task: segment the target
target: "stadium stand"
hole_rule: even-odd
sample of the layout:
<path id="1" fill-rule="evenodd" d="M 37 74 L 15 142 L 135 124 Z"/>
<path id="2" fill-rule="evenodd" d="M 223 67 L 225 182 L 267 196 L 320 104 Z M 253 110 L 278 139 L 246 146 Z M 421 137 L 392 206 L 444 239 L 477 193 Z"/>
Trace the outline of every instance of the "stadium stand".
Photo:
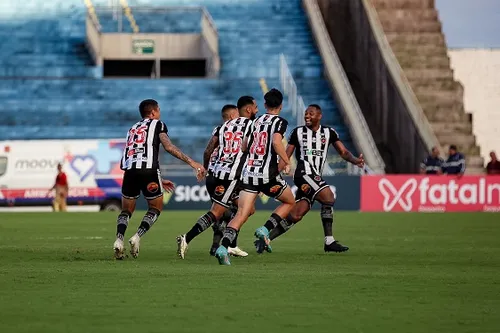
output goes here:
<path id="1" fill-rule="evenodd" d="M 465 112 L 463 101 L 463 86 L 454 79 L 445 41 L 435 4 L 433 0 L 371 0 L 377 11 L 388 40 L 416 95 L 441 145 L 445 147 L 455 143 L 467 157 L 468 173 L 481 173 L 483 162 L 478 145 L 472 131 L 472 116 Z"/>
<path id="2" fill-rule="evenodd" d="M 3 103 L 0 107 L 0 139 L 122 138 L 131 122 L 137 119 L 137 104 L 143 98 L 157 98 L 162 106 L 163 118 L 168 124 L 172 138 L 189 153 L 199 159 L 212 128 L 221 121 L 219 111 L 223 104 L 233 103 L 240 94 L 251 94 L 257 97 L 262 113 L 264 109 L 259 79 L 263 78 L 269 87 L 279 87 L 279 54 L 284 53 L 305 103 L 319 103 L 324 109 L 324 122 L 335 127 L 348 147 L 355 152 L 349 131 L 343 122 L 329 87 L 322 77 L 322 61 L 313 42 L 300 1 L 276 0 L 233 1 L 225 0 L 192 1 L 156 0 L 122 2 L 119 6 L 131 9 L 130 14 L 125 15 L 121 26 L 125 32 L 139 31 L 188 32 L 199 29 L 199 17 L 189 11 L 181 17 L 163 13 L 156 15 L 142 15 L 136 6 L 165 6 L 202 5 L 207 7 L 215 22 L 219 36 L 219 49 L 222 65 L 219 78 L 213 79 L 100 79 L 100 69 L 94 66 L 85 47 L 85 18 L 87 9 L 95 7 L 95 12 L 104 31 L 116 31 L 118 24 L 116 17 L 99 12 L 99 6 L 108 5 L 108 1 L 57 0 L 53 1 L 33 0 L 18 2 L 9 0 L 0 4 L 1 17 L 0 32 L 3 42 L 0 46 L 0 97 Z M 297 122 L 288 111 L 283 115 L 290 120 L 290 130 Z"/>

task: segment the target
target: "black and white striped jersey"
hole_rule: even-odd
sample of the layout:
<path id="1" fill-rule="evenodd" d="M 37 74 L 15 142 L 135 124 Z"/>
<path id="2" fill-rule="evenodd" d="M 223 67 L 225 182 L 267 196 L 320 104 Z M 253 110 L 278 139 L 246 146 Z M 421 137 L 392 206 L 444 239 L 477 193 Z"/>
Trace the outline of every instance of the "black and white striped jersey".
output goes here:
<path id="1" fill-rule="evenodd" d="M 219 144 L 217 152 L 217 157 L 213 166 L 213 173 L 215 177 L 224 180 L 235 180 L 240 179 L 245 160 L 246 153 L 242 149 L 242 145 L 245 140 L 248 140 L 251 133 L 252 125 L 252 120 L 244 117 L 240 117 L 235 119 L 228 121 L 221 125 L 217 133 L 214 134 L 219 136 Z"/>
<path id="2" fill-rule="evenodd" d="M 322 175 L 323 169 L 327 159 L 328 149 L 330 145 L 339 140 L 338 133 L 333 129 L 327 126 L 320 126 L 318 130 L 314 131 L 305 126 L 301 126 L 294 129 L 291 133 L 289 139 L 289 144 L 295 146 L 295 155 L 297 162 L 296 172 L 299 171 L 303 171 L 309 175 L 313 174 Z"/>
<path id="3" fill-rule="evenodd" d="M 131 127 L 127 134 L 126 141 L 126 145 L 123 151 L 120 168 L 123 170 L 138 169 L 159 169 L 159 151 L 160 141 L 159 137 L 160 133 L 164 133 L 168 135 L 168 131 L 167 127 L 162 121 L 154 119 L 143 119 L 142 121 L 138 122 Z"/>
<path id="4" fill-rule="evenodd" d="M 274 179 L 279 174 L 278 167 L 278 156 L 273 146 L 273 135 L 278 132 L 283 136 L 287 129 L 288 123 L 285 119 L 277 115 L 265 114 L 254 120 L 252 132 L 250 139 L 248 153 L 243 174 L 243 181 L 245 184 L 260 185 L 269 183 L 270 179 Z"/>
<path id="5" fill-rule="evenodd" d="M 208 168 L 208 171 L 212 171 L 218 156 L 218 147 L 216 147 L 210 157 Z M 212 136 L 216 136 L 218 137 L 220 129 L 221 126 L 217 126 L 212 132 Z"/>

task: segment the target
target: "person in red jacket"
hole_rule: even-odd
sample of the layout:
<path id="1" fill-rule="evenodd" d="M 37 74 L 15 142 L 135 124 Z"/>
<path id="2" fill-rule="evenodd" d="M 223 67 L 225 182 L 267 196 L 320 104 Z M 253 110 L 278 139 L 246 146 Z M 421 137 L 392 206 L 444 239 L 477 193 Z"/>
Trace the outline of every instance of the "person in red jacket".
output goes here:
<path id="1" fill-rule="evenodd" d="M 60 211 L 67 211 L 68 182 L 66 174 L 62 170 L 62 165 L 59 163 L 57 167 L 58 171 L 55 182 L 53 186 L 49 191 L 50 192 L 55 189 L 55 196 L 53 202 L 53 210 L 57 212 Z"/>
<path id="2" fill-rule="evenodd" d="M 493 151 L 490 152 L 490 156 L 491 160 L 490 161 L 487 165 L 486 170 L 488 175 L 500 175 L 500 162 L 497 158 L 496 153 Z"/>

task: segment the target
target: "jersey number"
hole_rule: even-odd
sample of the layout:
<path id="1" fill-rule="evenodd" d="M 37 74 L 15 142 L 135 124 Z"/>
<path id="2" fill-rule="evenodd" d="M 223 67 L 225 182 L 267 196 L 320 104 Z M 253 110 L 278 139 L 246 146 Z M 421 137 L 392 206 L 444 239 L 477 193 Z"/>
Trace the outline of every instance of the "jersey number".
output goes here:
<path id="1" fill-rule="evenodd" d="M 131 146 L 134 144 L 142 144 L 145 142 L 146 138 L 146 132 L 147 126 L 144 126 L 144 125 L 139 127 L 130 129 L 129 134 L 129 138 L 127 144 L 127 146 Z M 137 135 L 137 138 L 134 137 Z"/>
<path id="2" fill-rule="evenodd" d="M 223 151 L 226 155 L 231 153 L 236 154 L 240 152 L 242 143 L 242 139 L 243 133 L 241 132 L 225 132 L 224 134 L 224 138 L 225 142 Z"/>
<path id="3" fill-rule="evenodd" d="M 253 136 L 254 134 L 253 143 L 250 149 L 250 154 L 262 155 L 260 156 L 265 155 L 266 152 L 266 148 L 268 140 L 268 133 L 266 132 L 255 132 L 254 131 Z"/>

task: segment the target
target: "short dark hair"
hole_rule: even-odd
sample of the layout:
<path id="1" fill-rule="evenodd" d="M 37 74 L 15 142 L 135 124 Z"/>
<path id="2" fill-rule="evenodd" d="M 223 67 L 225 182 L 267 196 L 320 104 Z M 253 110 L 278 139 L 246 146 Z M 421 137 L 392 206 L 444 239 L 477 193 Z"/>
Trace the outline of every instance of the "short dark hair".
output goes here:
<path id="1" fill-rule="evenodd" d="M 453 144 L 451 145 L 450 145 L 449 149 L 457 151 L 455 150 L 457 150 L 457 146 Z"/>
<path id="2" fill-rule="evenodd" d="M 278 90 L 274 88 L 273 88 L 264 95 L 264 99 L 266 104 L 269 108 L 275 108 L 279 107 L 282 103 L 283 101 L 283 97 L 282 93 Z"/>
<path id="3" fill-rule="evenodd" d="M 309 107 L 312 107 L 316 109 L 321 112 L 322 112 L 322 111 L 321 107 L 317 104 L 310 104 Z"/>
<path id="4" fill-rule="evenodd" d="M 146 117 L 150 115 L 152 111 L 158 108 L 158 103 L 156 100 L 150 99 L 146 99 L 141 102 L 139 106 L 139 110 L 141 117 L 145 118 Z"/>
<path id="5" fill-rule="evenodd" d="M 229 111 L 232 109 L 237 109 L 237 106 L 232 104 L 225 104 L 221 110 L 221 116 L 224 118 L 222 119 L 226 119 L 227 116 Z"/>
<path id="6" fill-rule="evenodd" d="M 242 96 L 238 99 L 237 104 L 237 108 L 240 110 L 244 107 L 251 104 L 253 105 L 255 99 L 251 96 Z"/>

